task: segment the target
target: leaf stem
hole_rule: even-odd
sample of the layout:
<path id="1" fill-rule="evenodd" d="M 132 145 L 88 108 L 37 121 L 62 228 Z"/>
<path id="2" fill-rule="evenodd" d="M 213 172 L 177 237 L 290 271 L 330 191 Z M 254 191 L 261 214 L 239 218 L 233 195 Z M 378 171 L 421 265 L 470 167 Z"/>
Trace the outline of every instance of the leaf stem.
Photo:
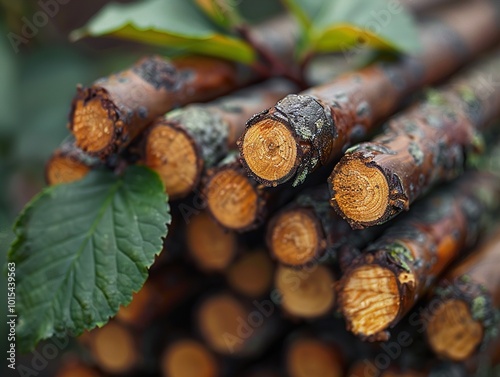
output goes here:
<path id="1" fill-rule="evenodd" d="M 241 25 L 234 29 L 243 39 L 253 47 L 261 59 L 252 65 L 253 70 L 254 69 L 265 77 L 282 76 L 297 84 L 302 89 L 306 88 L 307 85 L 301 70 L 295 63 L 291 65 L 287 65 L 275 54 L 268 48 L 259 43 L 253 36 L 250 29 L 247 25 Z"/>

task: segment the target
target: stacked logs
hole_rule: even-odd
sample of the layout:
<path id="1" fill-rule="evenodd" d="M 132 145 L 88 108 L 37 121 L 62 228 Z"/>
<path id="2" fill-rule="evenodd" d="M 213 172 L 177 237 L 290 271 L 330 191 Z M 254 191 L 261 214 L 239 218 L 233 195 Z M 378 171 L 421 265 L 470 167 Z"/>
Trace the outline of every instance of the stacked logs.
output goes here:
<path id="1" fill-rule="evenodd" d="M 176 377 L 257 376 L 321 377 L 352 376 L 470 376 L 479 369 L 498 373 L 500 334 L 500 246 L 498 214 L 500 207 L 500 179 L 492 150 L 500 145 L 495 126 L 500 118 L 500 53 L 473 61 L 500 40 L 500 9 L 488 1 L 477 1 L 437 10 L 421 27 L 422 50 L 418 55 L 377 62 L 359 70 L 348 72 L 298 94 L 296 85 L 279 78 L 257 83 L 263 77 L 225 62 L 200 57 L 170 62 L 157 57 L 147 58 L 128 70 L 79 89 L 72 106 L 70 125 L 72 138 L 64 142 L 47 163 L 46 175 L 48 184 L 69 183 L 82 178 L 93 169 L 121 169 L 123 164 L 142 164 L 158 173 L 172 202 L 174 220 L 163 251 L 151 269 L 147 283 L 109 323 L 78 338 L 82 352 L 65 357 L 57 376 L 161 376 Z M 272 27 L 274 38 L 261 38 L 263 43 L 276 44 L 280 56 L 290 56 L 291 47 L 279 42 L 279 33 Z M 290 28 L 290 23 L 280 20 L 279 27 Z M 418 91 L 441 81 L 436 88 Z"/>

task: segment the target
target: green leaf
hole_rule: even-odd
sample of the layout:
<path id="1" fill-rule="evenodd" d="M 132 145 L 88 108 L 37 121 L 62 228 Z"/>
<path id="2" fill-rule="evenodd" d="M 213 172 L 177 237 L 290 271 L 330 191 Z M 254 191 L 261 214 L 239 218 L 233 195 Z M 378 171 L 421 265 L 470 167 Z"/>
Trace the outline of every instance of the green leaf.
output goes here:
<path id="1" fill-rule="evenodd" d="M 126 305 L 131 301 L 132 293 L 140 289 L 147 277 L 149 268 L 162 248 L 162 238 L 167 234 L 167 225 L 170 221 L 169 208 L 161 181 L 155 173 L 143 167 L 132 166 L 127 169 L 123 176 L 118 177 L 110 172 L 98 171 L 90 173 L 84 180 L 70 184 L 53 186 L 46 189 L 29 204 L 20 215 L 14 227 L 16 237 L 8 254 L 8 261 L 16 263 L 16 292 L 19 320 L 17 328 L 18 346 L 22 352 L 31 349 L 41 340 L 66 334 L 77 335 L 88 329 L 105 324 L 111 316 L 115 315 L 121 305 Z"/>
<path id="2" fill-rule="evenodd" d="M 241 24 L 242 22 L 242 18 L 237 8 L 235 0 L 194 0 L 200 9 L 216 23 L 221 26 L 228 29 L 232 28 Z"/>
<path id="3" fill-rule="evenodd" d="M 360 0 L 343 1 L 339 0 L 285 0 L 285 3 L 301 22 L 308 42 L 304 44 L 306 51 L 302 51 L 302 55 L 313 52 L 323 52 L 344 51 L 360 45 L 376 49 L 395 52 L 414 53 L 420 49 L 417 29 L 411 15 L 404 9 L 402 5 L 389 0 L 372 0 L 368 1 Z"/>
<path id="4" fill-rule="evenodd" d="M 148 0 L 131 4 L 120 4 L 112 3 L 103 8 L 86 26 L 71 33 L 70 38 L 74 41 L 86 36 L 109 36 L 133 40 L 144 43 L 170 48 L 175 48 L 187 53 L 197 53 L 229 59 L 249 64 L 256 60 L 256 53 L 250 45 L 243 40 L 222 33 L 216 24 L 210 21 L 196 5 L 193 0 Z"/>
<path id="5" fill-rule="evenodd" d="M 303 2 L 296 0 L 281 0 L 285 6 L 295 17 L 301 26 L 304 31 L 309 31 L 312 27 L 312 22 L 313 18 L 309 10 L 309 6 L 323 0 L 312 0 L 309 2 L 303 1 Z"/>

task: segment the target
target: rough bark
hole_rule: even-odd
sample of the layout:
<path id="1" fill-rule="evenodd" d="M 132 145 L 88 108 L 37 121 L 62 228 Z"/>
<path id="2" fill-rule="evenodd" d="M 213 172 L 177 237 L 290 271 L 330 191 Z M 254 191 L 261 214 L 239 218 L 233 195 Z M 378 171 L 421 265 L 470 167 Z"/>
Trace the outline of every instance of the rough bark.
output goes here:
<path id="1" fill-rule="evenodd" d="M 429 303 L 430 317 L 426 318 L 428 322 L 426 333 L 430 345 L 434 352 L 441 357 L 457 361 L 462 361 L 469 358 L 480 350 L 484 352 L 488 347 L 489 343 L 498 335 L 500 315 L 500 276 L 497 271 L 500 264 L 500 237 L 498 234 L 476 250 L 470 256 L 447 272 L 435 290 L 434 296 L 430 301 L 432 305 L 432 311 Z"/>
<path id="2" fill-rule="evenodd" d="M 327 185 L 323 184 L 306 190 L 297 197 L 289 204 L 272 217 L 268 224 L 266 238 L 268 247 L 272 255 L 282 264 L 287 266 L 300 267 L 311 263 L 317 264 L 336 258 L 339 251 L 345 246 L 355 249 L 362 249 L 379 235 L 382 229 L 378 227 L 354 232 L 349 226 L 333 209 L 328 203 L 330 196 Z"/>
<path id="3" fill-rule="evenodd" d="M 247 172 L 242 166 L 236 153 L 230 153 L 219 165 L 208 170 L 203 180 L 203 195 L 207 205 L 207 209 L 218 223 L 226 228 L 240 232 L 245 232 L 256 228 L 262 224 L 270 214 L 294 194 L 289 190 L 271 189 L 264 187 L 248 176 Z"/>
<path id="4" fill-rule="evenodd" d="M 481 145 L 481 132 L 500 115 L 500 88 L 496 83 L 500 82 L 500 54 L 497 53 L 486 61 L 475 65 L 461 75 L 454 79 L 444 89 L 429 91 L 425 100 L 390 120 L 385 131 L 369 142 L 363 143 L 350 148 L 335 167 L 328 181 L 332 192 L 331 203 L 335 210 L 355 228 L 361 228 L 384 223 L 410 207 L 413 202 L 438 183 L 450 180 L 463 173 L 467 156 L 478 152 Z"/>
<path id="5" fill-rule="evenodd" d="M 54 151 L 45 166 L 45 179 L 48 185 L 53 185 L 63 183 L 70 183 L 81 179 L 87 175 L 92 169 L 100 165 L 99 159 L 91 157 L 80 149 L 76 147 L 73 139 L 71 138 L 64 141 L 59 148 Z"/>
<path id="6" fill-rule="evenodd" d="M 144 164 L 158 172 L 165 184 L 167 193 L 173 198 L 182 198 L 195 189 L 199 183 L 203 170 L 212 167 L 236 147 L 236 140 L 243 133 L 245 121 L 254 114 L 270 106 L 283 96 L 297 91 L 297 87 L 286 80 L 273 79 L 205 104 L 193 104 L 170 112 L 163 118 L 156 120 L 145 139 L 144 148 Z"/>
<path id="7" fill-rule="evenodd" d="M 230 62 L 206 57 L 189 57 L 168 61 L 154 55 L 140 61 L 130 69 L 97 81 L 89 87 L 78 87 L 70 115 L 70 128 L 75 136 L 78 146 L 87 153 L 104 158 L 111 153 L 124 148 L 157 117 L 162 115 L 176 107 L 194 102 L 210 100 L 237 88 L 262 78 L 263 74 Z M 279 17 L 250 29 L 248 33 L 266 49 L 273 52 L 281 59 L 288 59 L 294 50 L 297 32 L 297 23 L 290 17 Z"/>
<path id="8" fill-rule="evenodd" d="M 225 61 L 202 57 L 190 57 L 171 62 L 155 56 L 142 59 L 130 69 L 96 81 L 92 86 L 84 88 L 78 87 L 76 96 L 73 101 L 70 117 L 70 129 L 75 137 L 77 146 L 89 154 L 103 158 L 122 149 L 127 145 L 157 117 L 178 106 L 191 102 L 211 99 L 226 93 L 240 85 L 243 81 L 235 65 Z"/>
<path id="9" fill-rule="evenodd" d="M 422 51 L 413 57 L 402 57 L 394 62 L 380 62 L 361 70 L 345 74 L 327 84 L 310 89 L 297 95 L 287 96 L 275 105 L 250 119 L 244 134 L 239 141 L 243 163 L 251 175 L 264 185 L 273 186 L 292 180 L 293 186 L 303 183 L 307 176 L 318 167 L 333 162 L 346 146 L 366 135 L 382 120 L 394 112 L 408 95 L 418 89 L 442 79 L 495 43 L 500 37 L 499 11 L 493 2 L 469 2 L 437 15 L 434 20 L 421 26 Z"/>
<path id="10" fill-rule="evenodd" d="M 398 323 L 449 264 L 476 242 L 485 225 L 488 215 L 497 207 L 500 184 L 495 176 L 485 173 L 473 172 L 465 175 L 451 186 L 435 193 L 417 205 L 407 216 L 388 228 L 381 237 L 366 249 L 364 254 L 355 259 L 346 271 L 339 284 L 339 306 L 346 319 L 348 329 L 353 333 L 369 340 L 385 340 L 389 337 L 388 328 Z"/>

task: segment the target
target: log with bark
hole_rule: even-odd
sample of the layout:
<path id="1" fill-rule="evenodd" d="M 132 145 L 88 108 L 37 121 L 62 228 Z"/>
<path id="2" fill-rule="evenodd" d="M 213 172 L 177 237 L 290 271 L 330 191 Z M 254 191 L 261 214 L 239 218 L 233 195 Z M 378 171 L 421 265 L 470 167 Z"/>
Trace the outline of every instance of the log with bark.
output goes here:
<path id="1" fill-rule="evenodd" d="M 461 75 L 456 77 L 442 89 L 429 91 L 425 100 L 390 120 L 385 131 L 369 142 L 363 143 L 350 148 L 335 167 L 328 181 L 332 192 L 331 203 L 339 214 L 350 223 L 353 228 L 361 228 L 384 223 L 410 207 L 412 203 L 439 182 L 451 180 L 461 174 L 465 168 L 467 156 L 479 152 L 481 134 L 500 114 L 500 87 L 494 83 L 500 82 L 500 52 L 490 58 L 473 66 Z"/>
<path id="2" fill-rule="evenodd" d="M 322 263 L 336 258 L 339 251 L 346 245 L 356 249 L 363 249 L 367 243 L 379 235 L 382 229 L 378 227 L 354 232 L 349 226 L 334 210 L 328 203 L 330 195 L 327 185 L 322 185 L 305 190 L 290 203 L 283 208 L 275 215 L 271 219 L 268 224 L 266 238 L 267 244 L 273 256 L 282 264 L 289 266 L 300 267 L 305 265 Z"/>
<path id="3" fill-rule="evenodd" d="M 498 271 L 500 264 L 500 237 L 497 230 L 497 235 L 484 244 L 463 261 L 452 268 L 435 288 L 435 292 L 428 305 L 427 315 L 425 319 L 427 323 L 426 332 L 427 338 L 433 351 L 441 357 L 457 361 L 463 361 L 480 351 L 485 351 L 493 338 L 497 336 L 500 328 L 500 275 Z"/>
<path id="4" fill-rule="evenodd" d="M 294 195 L 291 189 L 271 188 L 263 187 L 247 174 L 240 161 L 236 152 L 232 152 L 216 166 L 208 170 L 204 176 L 202 193 L 208 210 L 216 221 L 226 228 L 240 232 L 246 232 L 254 229 L 263 224 L 269 215 L 286 202 Z"/>
<path id="5" fill-rule="evenodd" d="M 338 300 L 340 308 L 346 320 L 348 329 L 358 336 L 371 340 L 386 340 L 389 336 L 388 329 L 398 323 L 414 304 L 429 288 L 448 265 L 476 242 L 480 234 L 484 230 L 489 214 L 497 207 L 500 183 L 494 175 L 484 172 L 471 172 L 450 186 L 442 189 L 418 204 L 405 218 L 396 222 L 386 230 L 382 236 L 366 249 L 364 254 L 355 259 L 347 269 L 338 285 Z"/>
<path id="6" fill-rule="evenodd" d="M 196 188 L 202 175 L 203 170 L 214 166 L 227 155 L 230 150 L 236 148 L 236 140 L 243 132 L 246 120 L 251 116 L 270 106 L 285 95 L 297 91 L 297 87 L 288 81 L 277 79 L 273 79 L 218 99 L 212 102 L 204 104 L 192 104 L 170 112 L 155 121 L 148 131 L 144 141 L 143 163 L 158 173 L 164 182 L 167 192 L 171 198 L 175 199 L 184 197 Z"/>
<path id="7" fill-rule="evenodd" d="M 194 102 L 210 100 L 261 78 L 262 74 L 224 60 L 205 57 L 187 57 L 169 61 L 157 56 L 153 56 L 143 59 L 127 70 L 98 80 L 89 87 L 78 87 L 70 115 L 70 129 L 75 137 L 77 146 L 89 154 L 103 158 L 112 153 L 123 149 L 156 118 L 179 106 Z M 288 58 L 295 46 L 296 24 L 290 17 L 271 20 L 250 30 L 253 39 L 258 40 L 264 48 L 272 51 L 279 57 Z M 287 37 L 277 38 L 281 32 Z"/>
<path id="8" fill-rule="evenodd" d="M 286 187 L 266 187 L 260 184 L 251 177 L 241 163 L 236 152 L 231 152 L 216 166 L 208 170 L 203 178 L 202 193 L 207 209 L 216 221 L 224 227 L 241 233 L 253 230 L 264 224 L 269 217 L 287 203 L 303 189 L 303 187 L 296 188 Z M 325 176 L 318 174 L 309 183 L 313 185 L 324 181 Z"/>
<path id="9" fill-rule="evenodd" d="M 45 167 L 45 179 L 48 185 L 53 185 L 63 183 L 70 183 L 82 179 L 94 168 L 101 165 L 99 159 L 90 156 L 77 147 L 76 147 L 74 139 L 70 137 L 63 142 L 60 147 L 55 150 L 47 161 Z"/>
<path id="10" fill-rule="evenodd" d="M 499 11 L 493 2 L 468 2 L 434 15 L 433 20 L 421 25 L 422 51 L 414 56 L 401 57 L 393 62 L 380 62 L 361 70 L 345 74 L 327 84 L 310 89 L 297 95 L 289 95 L 272 107 L 253 117 L 247 123 L 247 128 L 238 142 L 243 162 L 250 175 L 264 185 L 273 186 L 292 180 L 293 185 L 301 184 L 318 166 L 331 164 L 347 146 L 369 133 L 381 121 L 395 111 L 409 95 L 418 89 L 442 79 L 498 41 L 500 37 Z"/>

